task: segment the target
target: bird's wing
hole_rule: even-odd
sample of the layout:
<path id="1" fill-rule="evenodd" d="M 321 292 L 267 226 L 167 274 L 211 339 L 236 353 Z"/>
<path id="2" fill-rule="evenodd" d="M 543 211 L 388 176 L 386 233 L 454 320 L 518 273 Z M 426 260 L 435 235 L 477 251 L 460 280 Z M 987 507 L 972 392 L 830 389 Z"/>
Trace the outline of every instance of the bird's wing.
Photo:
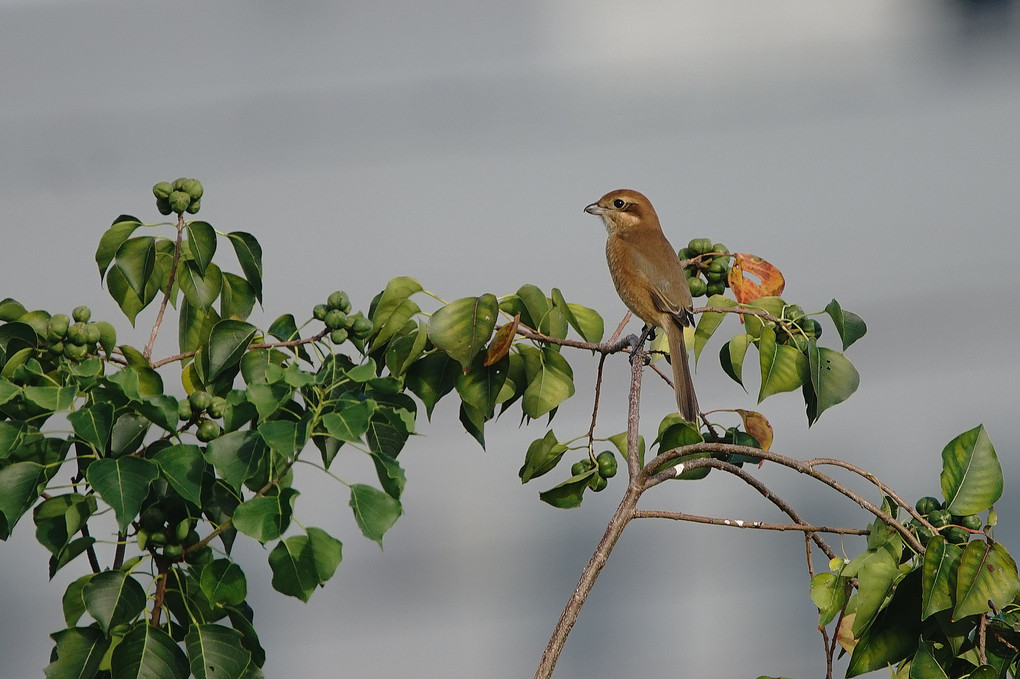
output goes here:
<path id="1" fill-rule="evenodd" d="M 692 305 L 690 293 L 678 257 L 675 264 L 666 257 L 657 258 L 663 266 L 654 266 L 650 258 L 639 248 L 633 248 L 631 252 L 635 267 L 650 283 L 652 301 L 657 309 L 672 316 L 680 326 L 693 325 Z M 664 252 L 673 254 L 667 241 Z"/>

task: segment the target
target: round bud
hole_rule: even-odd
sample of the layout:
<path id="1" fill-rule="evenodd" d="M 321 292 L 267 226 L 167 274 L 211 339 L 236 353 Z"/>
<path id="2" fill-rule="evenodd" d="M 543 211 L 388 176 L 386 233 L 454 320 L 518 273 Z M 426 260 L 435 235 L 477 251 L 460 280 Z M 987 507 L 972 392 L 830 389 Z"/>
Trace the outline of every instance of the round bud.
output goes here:
<path id="1" fill-rule="evenodd" d="M 598 474 L 594 474 L 588 481 L 587 485 L 595 492 L 599 492 L 603 490 L 607 487 L 608 483 L 607 479 Z"/>
<path id="2" fill-rule="evenodd" d="M 709 282 L 706 286 L 706 294 L 710 296 L 716 295 L 720 295 L 725 293 L 726 287 L 725 283 L 721 282 Z"/>
<path id="3" fill-rule="evenodd" d="M 47 326 L 47 338 L 51 340 L 58 341 L 64 337 L 70 325 L 70 320 L 68 316 L 63 314 L 56 314 L 49 319 Z"/>
<path id="4" fill-rule="evenodd" d="M 926 515 L 938 509 L 941 509 L 941 501 L 934 497 L 930 496 L 926 496 L 919 499 L 915 505 L 915 508 L 918 513 L 922 515 Z"/>
<path id="5" fill-rule="evenodd" d="M 373 325 L 370 319 L 362 317 L 363 318 L 358 318 L 353 322 L 352 331 L 355 337 L 359 339 L 367 338 L 373 332 Z"/>
<path id="6" fill-rule="evenodd" d="M 349 337 L 349 332 L 343 328 L 339 328 L 330 332 L 329 336 L 331 341 L 335 344 L 341 344 L 346 341 Z"/>
<path id="7" fill-rule="evenodd" d="M 169 215 L 174 211 L 170 205 L 168 198 L 157 198 L 156 203 L 157 210 L 164 215 Z"/>
<path id="8" fill-rule="evenodd" d="M 188 399 L 184 399 L 178 402 L 178 416 L 179 420 L 186 421 L 190 420 L 193 414 L 190 402 Z"/>
<path id="9" fill-rule="evenodd" d="M 88 341 L 86 324 L 80 321 L 69 326 L 66 336 L 68 341 L 73 344 L 80 345 L 85 345 Z"/>
<path id="10" fill-rule="evenodd" d="M 210 405 L 207 410 L 210 416 L 217 419 L 221 418 L 224 416 L 226 404 L 226 399 L 218 396 L 213 396 L 211 405 Z"/>
<path id="11" fill-rule="evenodd" d="M 335 291 L 328 296 L 327 303 L 328 309 L 338 309 L 345 312 L 350 308 L 349 296 L 343 291 Z"/>
<path id="12" fill-rule="evenodd" d="M 196 435 L 199 441 L 206 442 L 210 441 L 218 437 L 221 433 L 221 429 L 218 424 L 210 420 L 204 420 L 199 426 Z"/>
<path id="13" fill-rule="evenodd" d="M 197 179 L 187 179 L 182 186 L 182 190 L 187 193 L 188 193 L 192 200 L 196 201 L 202 198 L 204 191 L 202 184 Z"/>
<path id="14" fill-rule="evenodd" d="M 172 182 L 172 191 L 183 191 L 185 184 L 189 179 L 181 176 Z"/>
<path id="15" fill-rule="evenodd" d="M 166 199 L 174 189 L 169 182 L 160 182 L 153 186 L 153 194 L 158 199 Z"/>
<path id="16" fill-rule="evenodd" d="M 200 209 L 201 201 L 193 199 L 186 209 L 189 214 L 196 214 Z"/>
<path id="17" fill-rule="evenodd" d="M 953 517 L 953 523 L 972 530 L 980 530 L 982 527 L 983 521 L 979 515 L 974 514 L 958 517 Z"/>
<path id="18" fill-rule="evenodd" d="M 191 203 L 191 198 L 186 192 L 180 191 L 173 191 L 168 198 L 172 211 L 179 214 L 185 212 L 188 207 Z"/>
<path id="19" fill-rule="evenodd" d="M 211 406 L 213 402 L 213 396 L 204 390 L 195 390 L 188 397 L 193 413 L 201 413 Z"/>
<path id="20" fill-rule="evenodd" d="M 707 293 L 707 283 L 699 277 L 693 277 L 686 280 L 687 281 L 692 297 L 698 297 Z"/>
<path id="21" fill-rule="evenodd" d="M 618 467 L 616 458 L 613 452 L 607 450 L 599 454 L 596 459 L 599 470 L 599 475 L 607 479 L 611 478 L 616 475 Z"/>
<path id="22" fill-rule="evenodd" d="M 313 309 L 313 317 L 317 320 L 323 321 L 329 310 L 329 308 L 324 304 L 317 304 Z"/>
<path id="23" fill-rule="evenodd" d="M 577 462 L 572 465 L 570 470 L 572 476 L 576 476 L 586 473 L 590 468 L 590 460 L 586 458 L 586 459 Z"/>
<path id="24" fill-rule="evenodd" d="M 89 322 L 86 325 L 86 332 L 87 344 L 93 345 L 98 344 L 101 338 L 101 332 L 99 327 L 95 323 Z"/>
<path id="25" fill-rule="evenodd" d="M 327 328 L 334 330 L 342 328 L 347 324 L 347 317 L 345 313 L 336 308 L 329 310 L 323 320 Z"/>

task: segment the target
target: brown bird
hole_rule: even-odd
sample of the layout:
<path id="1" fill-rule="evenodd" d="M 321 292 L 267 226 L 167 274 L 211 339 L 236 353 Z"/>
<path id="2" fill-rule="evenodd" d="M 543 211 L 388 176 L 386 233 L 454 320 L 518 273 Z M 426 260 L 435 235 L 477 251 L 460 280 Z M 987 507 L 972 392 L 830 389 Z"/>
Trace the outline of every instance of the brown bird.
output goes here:
<path id="1" fill-rule="evenodd" d="M 684 327 L 693 325 L 693 301 L 677 252 L 663 234 L 657 215 L 649 200 L 637 191 L 623 189 L 609 192 L 596 202 L 587 206 L 584 211 L 602 218 L 608 233 L 606 252 L 610 273 L 619 295 L 626 306 L 648 326 L 662 328 L 667 335 L 676 399 L 680 414 L 691 423 L 696 422 L 699 411 L 689 366 L 683 331 Z"/>

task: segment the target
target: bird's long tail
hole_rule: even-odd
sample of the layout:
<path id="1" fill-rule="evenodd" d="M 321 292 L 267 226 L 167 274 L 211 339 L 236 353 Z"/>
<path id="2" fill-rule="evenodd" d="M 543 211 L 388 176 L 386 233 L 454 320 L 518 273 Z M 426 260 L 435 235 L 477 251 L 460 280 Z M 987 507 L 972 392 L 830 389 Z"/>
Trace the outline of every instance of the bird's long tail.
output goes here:
<path id="1" fill-rule="evenodd" d="M 688 421 L 696 424 L 698 419 L 699 411 L 687 354 L 682 327 L 671 322 L 666 329 L 673 375 L 673 380 L 676 400 L 680 414 Z"/>

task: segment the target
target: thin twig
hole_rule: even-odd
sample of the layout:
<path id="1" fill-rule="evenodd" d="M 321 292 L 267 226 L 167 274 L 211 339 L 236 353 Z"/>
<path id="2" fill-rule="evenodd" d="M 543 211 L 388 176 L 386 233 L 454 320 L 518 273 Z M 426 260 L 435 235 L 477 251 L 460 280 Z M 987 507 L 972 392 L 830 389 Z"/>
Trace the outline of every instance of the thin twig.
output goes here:
<path id="1" fill-rule="evenodd" d="M 978 625 L 978 642 L 977 646 L 980 665 L 984 665 L 987 664 L 986 650 L 986 633 L 988 622 L 988 617 L 983 614 L 979 616 Z"/>
<path id="2" fill-rule="evenodd" d="M 587 434 L 588 444 L 589 456 L 593 456 L 594 452 L 594 432 L 596 427 L 597 415 L 599 407 L 604 366 L 607 356 L 606 354 L 602 354 L 599 360 L 594 391 L 594 400 L 590 426 Z"/>
<path id="3" fill-rule="evenodd" d="M 115 550 L 114 559 L 112 565 L 112 569 L 117 570 L 122 567 L 126 548 L 126 539 L 127 541 L 126 531 L 120 531 L 118 534 L 118 538 Z"/>
<path id="4" fill-rule="evenodd" d="M 291 340 L 268 343 L 258 343 L 250 344 L 246 350 L 252 350 L 272 348 L 291 348 L 318 341 L 330 333 L 330 329 L 326 328 L 315 335 L 304 339 Z M 192 351 L 173 355 L 152 363 L 152 367 L 156 369 L 166 364 L 182 360 L 193 357 L 199 352 Z"/>
<path id="5" fill-rule="evenodd" d="M 634 510 L 633 519 L 649 519 L 656 518 L 730 527 L 734 528 L 779 531 L 797 531 L 809 533 L 814 532 L 862 536 L 870 533 L 865 529 L 833 527 L 803 524 L 779 524 L 757 521 L 712 517 L 662 510 Z"/>
<path id="6" fill-rule="evenodd" d="M 173 260 L 169 274 L 167 286 L 156 318 L 150 336 L 150 338 L 143 351 L 143 355 L 146 360 L 150 360 L 154 344 L 163 319 L 166 307 L 172 292 L 181 250 L 183 229 L 185 225 L 184 220 L 183 213 L 178 214 L 177 234 Z"/>
<path id="7" fill-rule="evenodd" d="M 86 550 L 87 557 L 91 568 L 94 574 L 101 572 L 102 569 L 99 563 L 93 544 L 90 544 Z M 80 534 L 85 538 L 90 538 L 90 533 L 87 522 L 81 526 Z"/>

